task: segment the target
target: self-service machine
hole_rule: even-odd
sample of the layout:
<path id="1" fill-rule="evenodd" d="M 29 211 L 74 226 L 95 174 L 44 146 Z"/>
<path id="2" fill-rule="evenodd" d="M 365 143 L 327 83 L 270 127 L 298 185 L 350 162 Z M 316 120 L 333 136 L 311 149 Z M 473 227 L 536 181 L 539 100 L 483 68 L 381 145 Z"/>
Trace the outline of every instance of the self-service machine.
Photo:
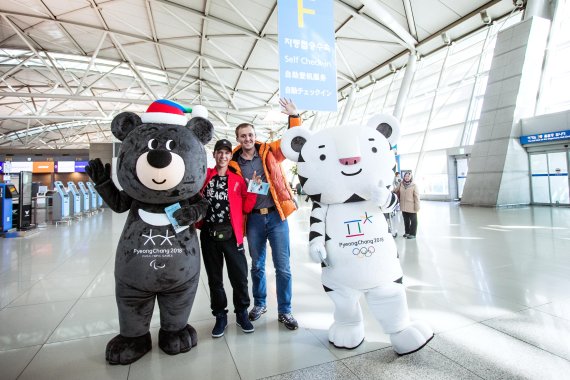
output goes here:
<path id="1" fill-rule="evenodd" d="M 86 186 L 89 193 L 90 203 L 90 207 L 92 211 L 97 211 L 97 197 L 98 195 L 93 186 L 90 186 L 90 182 L 87 182 Z M 83 182 L 79 182 L 80 184 Z"/>
<path id="2" fill-rule="evenodd" d="M 62 221 L 70 217 L 70 197 L 63 185 L 62 181 L 55 181 L 54 184 L 53 205 L 53 220 L 57 222 L 58 221 Z"/>
<path id="3" fill-rule="evenodd" d="M 101 208 L 103 205 L 103 200 L 102 198 L 96 190 L 95 187 L 94 183 L 90 182 L 86 182 L 88 189 L 93 193 L 91 194 L 95 194 L 96 198 L 96 206 L 97 208 Z"/>
<path id="4" fill-rule="evenodd" d="M 6 183 L 7 196 L 11 196 L 12 200 L 12 224 L 13 228 L 19 228 L 20 210 L 19 211 L 20 196 L 19 192 L 16 187 L 14 183 Z"/>
<path id="5" fill-rule="evenodd" d="M 79 188 L 80 193 L 82 194 L 83 202 L 83 211 L 86 212 L 90 212 L 91 208 L 91 206 L 90 193 L 85 185 L 81 180 L 77 184 Z"/>
<path id="6" fill-rule="evenodd" d="M 18 198 L 18 193 L 15 188 L 14 184 L 0 184 L 0 199 L 1 203 L 0 216 L 2 221 L 1 224 L 2 232 L 6 232 L 13 228 L 13 197 Z"/>
<path id="7" fill-rule="evenodd" d="M 49 187 L 41 185 L 43 186 L 39 186 L 37 195 L 36 200 L 37 209 L 38 208 L 43 209 L 47 208 L 47 196 L 48 188 Z"/>
<path id="8" fill-rule="evenodd" d="M 74 183 L 71 181 L 67 182 L 68 188 L 68 192 L 70 196 L 70 214 L 74 216 L 80 216 L 80 215 L 83 211 L 82 205 L 81 203 L 82 197 Z"/>

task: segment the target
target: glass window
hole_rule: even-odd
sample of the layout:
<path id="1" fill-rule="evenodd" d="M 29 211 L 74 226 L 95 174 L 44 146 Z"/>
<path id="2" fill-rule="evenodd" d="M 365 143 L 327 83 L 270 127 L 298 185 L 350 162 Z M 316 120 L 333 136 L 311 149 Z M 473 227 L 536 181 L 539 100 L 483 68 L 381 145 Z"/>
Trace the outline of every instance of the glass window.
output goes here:
<path id="1" fill-rule="evenodd" d="M 399 170 L 400 172 L 408 170 L 414 171 L 418 157 L 418 154 L 407 154 L 405 155 L 401 155 L 400 158 L 400 163 Z M 398 149 L 398 153 L 400 153 L 399 151 Z"/>
<path id="2" fill-rule="evenodd" d="M 415 180 L 419 183 L 420 194 L 448 195 L 449 194 L 447 168 L 447 155 L 445 150 L 427 152 L 422 159 L 422 170 L 417 174 Z"/>
<path id="3" fill-rule="evenodd" d="M 459 124 L 448 126 L 434 130 L 430 130 L 426 137 L 426 140 L 424 148 L 425 151 L 433 150 L 451 148 L 459 146 L 459 141 L 460 141 L 463 128 L 463 123 Z"/>
<path id="4" fill-rule="evenodd" d="M 416 178 L 423 194 L 448 195 L 447 149 L 473 144 L 475 139 L 494 49 L 497 33 L 520 21 L 523 12 L 514 12 L 508 16 L 457 41 L 450 46 L 423 57 L 418 62 L 407 101 L 403 110 L 401 125 L 401 136 L 397 146 L 401 170 L 420 170 Z M 401 68 L 361 90 L 357 93 L 349 119 L 350 122 L 366 122 L 373 114 L 380 113 L 393 114 L 405 69 Z M 330 126 L 336 125 L 342 116 L 346 100 L 339 100 L 339 112 L 323 115 L 320 123 Z M 553 66 L 561 70 L 566 70 L 565 62 L 569 61 L 565 59 Z M 564 87 L 570 87 L 570 82 L 559 86 L 560 90 Z M 570 37 L 570 26 L 566 26 L 566 34 Z M 570 50 L 570 43 L 565 45 L 566 51 Z M 421 156 L 421 161 L 418 166 L 418 160 Z"/>
<path id="5" fill-rule="evenodd" d="M 415 153 L 421 152 L 420 151 L 423 138 L 423 131 L 417 133 L 401 135 L 400 139 L 398 143 L 398 152 L 403 160 L 406 154 Z M 415 160 L 413 167 L 415 170 L 416 164 Z"/>

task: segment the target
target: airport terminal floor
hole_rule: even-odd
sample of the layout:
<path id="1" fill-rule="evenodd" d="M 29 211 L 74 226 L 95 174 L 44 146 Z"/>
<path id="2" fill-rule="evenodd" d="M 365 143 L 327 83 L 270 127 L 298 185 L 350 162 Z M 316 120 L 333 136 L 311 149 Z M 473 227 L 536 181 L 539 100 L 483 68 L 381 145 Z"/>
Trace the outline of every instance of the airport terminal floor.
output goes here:
<path id="1" fill-rule="evenodd" d="M 198 330 L 198 345 L 188 353 L 170 357 L 158 348 L 158 311 L 156 307 L 151 328 L 154 349 L 139 361 L 127 366 L 111 366 L 106 363 L 104 353 L 106 344 L 118 331 L 113 272 L 115 249 L 126 215 L 105 211 L 67 226 L 48 226 L 33 236 L 0 240 L 0 379 L 256 379 L 260 378 L 287 379 L 567 379 L 570 368 L 570 208 L 556 207 L 482 208 L 461 206 L 455 203 L 422 201 L 417 240 L 403 240 L 401 224 L 396 239 L 405 275 L 404 280 L 412 319 L 424 319 L 434 327 L 435 336 L 422 351 L 400 357 L 392 351 L 389 340 L 369 313 L 364 302 L 366 339 L 356 350 L 337 349 L 328 343 L 327 330 L 332 321 L 333 306 L 320 284 L 320 266 L 309 261 L 307 248 L 310 205 L 301 199 L 302 207 L 289 218 L 292 242 L 293 312 L 301 325 L 297 331 L 289 331 L 277 321 L 274 270 L 268 261 L 268 312 L 254 322 L 255 333 L 245 334 L 235 324 L 235 314 L 229 313 L 230 324 L 222 338 L 214 339 L 209 336 L 215 320 L 210 312 L 206 278 L 204 270 L 189 322 Z"/>

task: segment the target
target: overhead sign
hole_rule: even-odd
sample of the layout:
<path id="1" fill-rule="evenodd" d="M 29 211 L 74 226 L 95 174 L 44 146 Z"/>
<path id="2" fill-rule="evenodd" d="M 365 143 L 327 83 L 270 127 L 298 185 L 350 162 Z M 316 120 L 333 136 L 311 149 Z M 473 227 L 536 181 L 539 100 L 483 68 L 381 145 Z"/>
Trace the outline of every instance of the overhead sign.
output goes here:
<path id="1" fill-rule="evenodd" d="M 25 171 L 32 172 L 33 168 L 33 162 L 29 161 L 23 162 L 11 161 L 11 166 L 9 172 L 11 174 L 20 173 L 21 171 Z M 8 172 L 8 168 L 6 166 L 4 171 Z"/>
<path id="2" fill-rule="evenodd" d="M 88 161 L 75 161 L 75 166 L 74 171 L 77 172 L 85 172 L 85 166 L 89 165 L 88 164 Z"/>
<path id="3" fill-rule="evenodd" d="M 564 131 L 560 131 L 543 133 L 539 134 L 520 136 L 520 143 L 523 145 L 535 143 L 556 141 L 559 140 L 565 140 L 570 139 L 570 130 L 566 130 Z"/>
<path id="4" fill-rule="evenodd" d="M 74 161 L 58 161 L 56 165 L 56 171 L 59 173 L 71 173 L 75 172 L 75 166 L 76 162 Z"/>
<path id="5" fill-rule="evenodd" d="M 54 171 L 54 162 L 50 162 L 46 161 L 47 162 L 32 162 L 32 173 L 53 173 Z"/>
<path id="6" fill-rule="evenodd" d="M 280 97 L 292 99 L 300 110 L 337 111 L 337 91 L 333 4 L 333 0 L 305 0 L 289 1 L 279 0 L 278 5 L 278 33 L 280 64 Z"/>

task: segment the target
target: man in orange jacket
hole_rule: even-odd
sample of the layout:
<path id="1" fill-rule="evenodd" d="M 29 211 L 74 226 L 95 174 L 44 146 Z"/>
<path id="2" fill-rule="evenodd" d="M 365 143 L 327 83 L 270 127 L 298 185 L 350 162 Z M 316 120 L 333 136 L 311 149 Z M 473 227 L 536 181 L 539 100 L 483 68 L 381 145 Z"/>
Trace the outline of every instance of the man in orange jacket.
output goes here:
<path id="1" fill-rule="evenodd" d="M 291 306 L 292 290 L 292 281 L 290 269 L 290 252 L 289 229 L 286 218 L 297 209 L 293 194 L 280 163 L 285 159 L 280 148 L 280 140 L 269 143 L 257 142 L 254 126 L 244 122 L 236 127 L 236 139 L 240 145 L 234 150 L 231 166 L 238 170 L 246 181 L 250 180 L 256 172 L 261 177 L 262 181 L 269 183 L 269 192 L 265 195 L 258 194 L 257 199 L 251 214 L 247 218 L 246 232 L 250 255 L 252 259 L 251 275 L 254 306 L 249 313 L 249 320 L 254 321 L 267 311 L 266 304 L 266 282 L 265 265 L 267 240 L 271 246 L 273 262 L 276 272 L 276 281 L 278 308 L 278 319 L 287 329 L 294 330 L 298 328 L 298 323 L 292 314 Z M 289 127 L 300 126 L 300 119 L 295 106 L 290 100 L 280 99 L 280 104 L 285 114 L 289 115 Z"/>

